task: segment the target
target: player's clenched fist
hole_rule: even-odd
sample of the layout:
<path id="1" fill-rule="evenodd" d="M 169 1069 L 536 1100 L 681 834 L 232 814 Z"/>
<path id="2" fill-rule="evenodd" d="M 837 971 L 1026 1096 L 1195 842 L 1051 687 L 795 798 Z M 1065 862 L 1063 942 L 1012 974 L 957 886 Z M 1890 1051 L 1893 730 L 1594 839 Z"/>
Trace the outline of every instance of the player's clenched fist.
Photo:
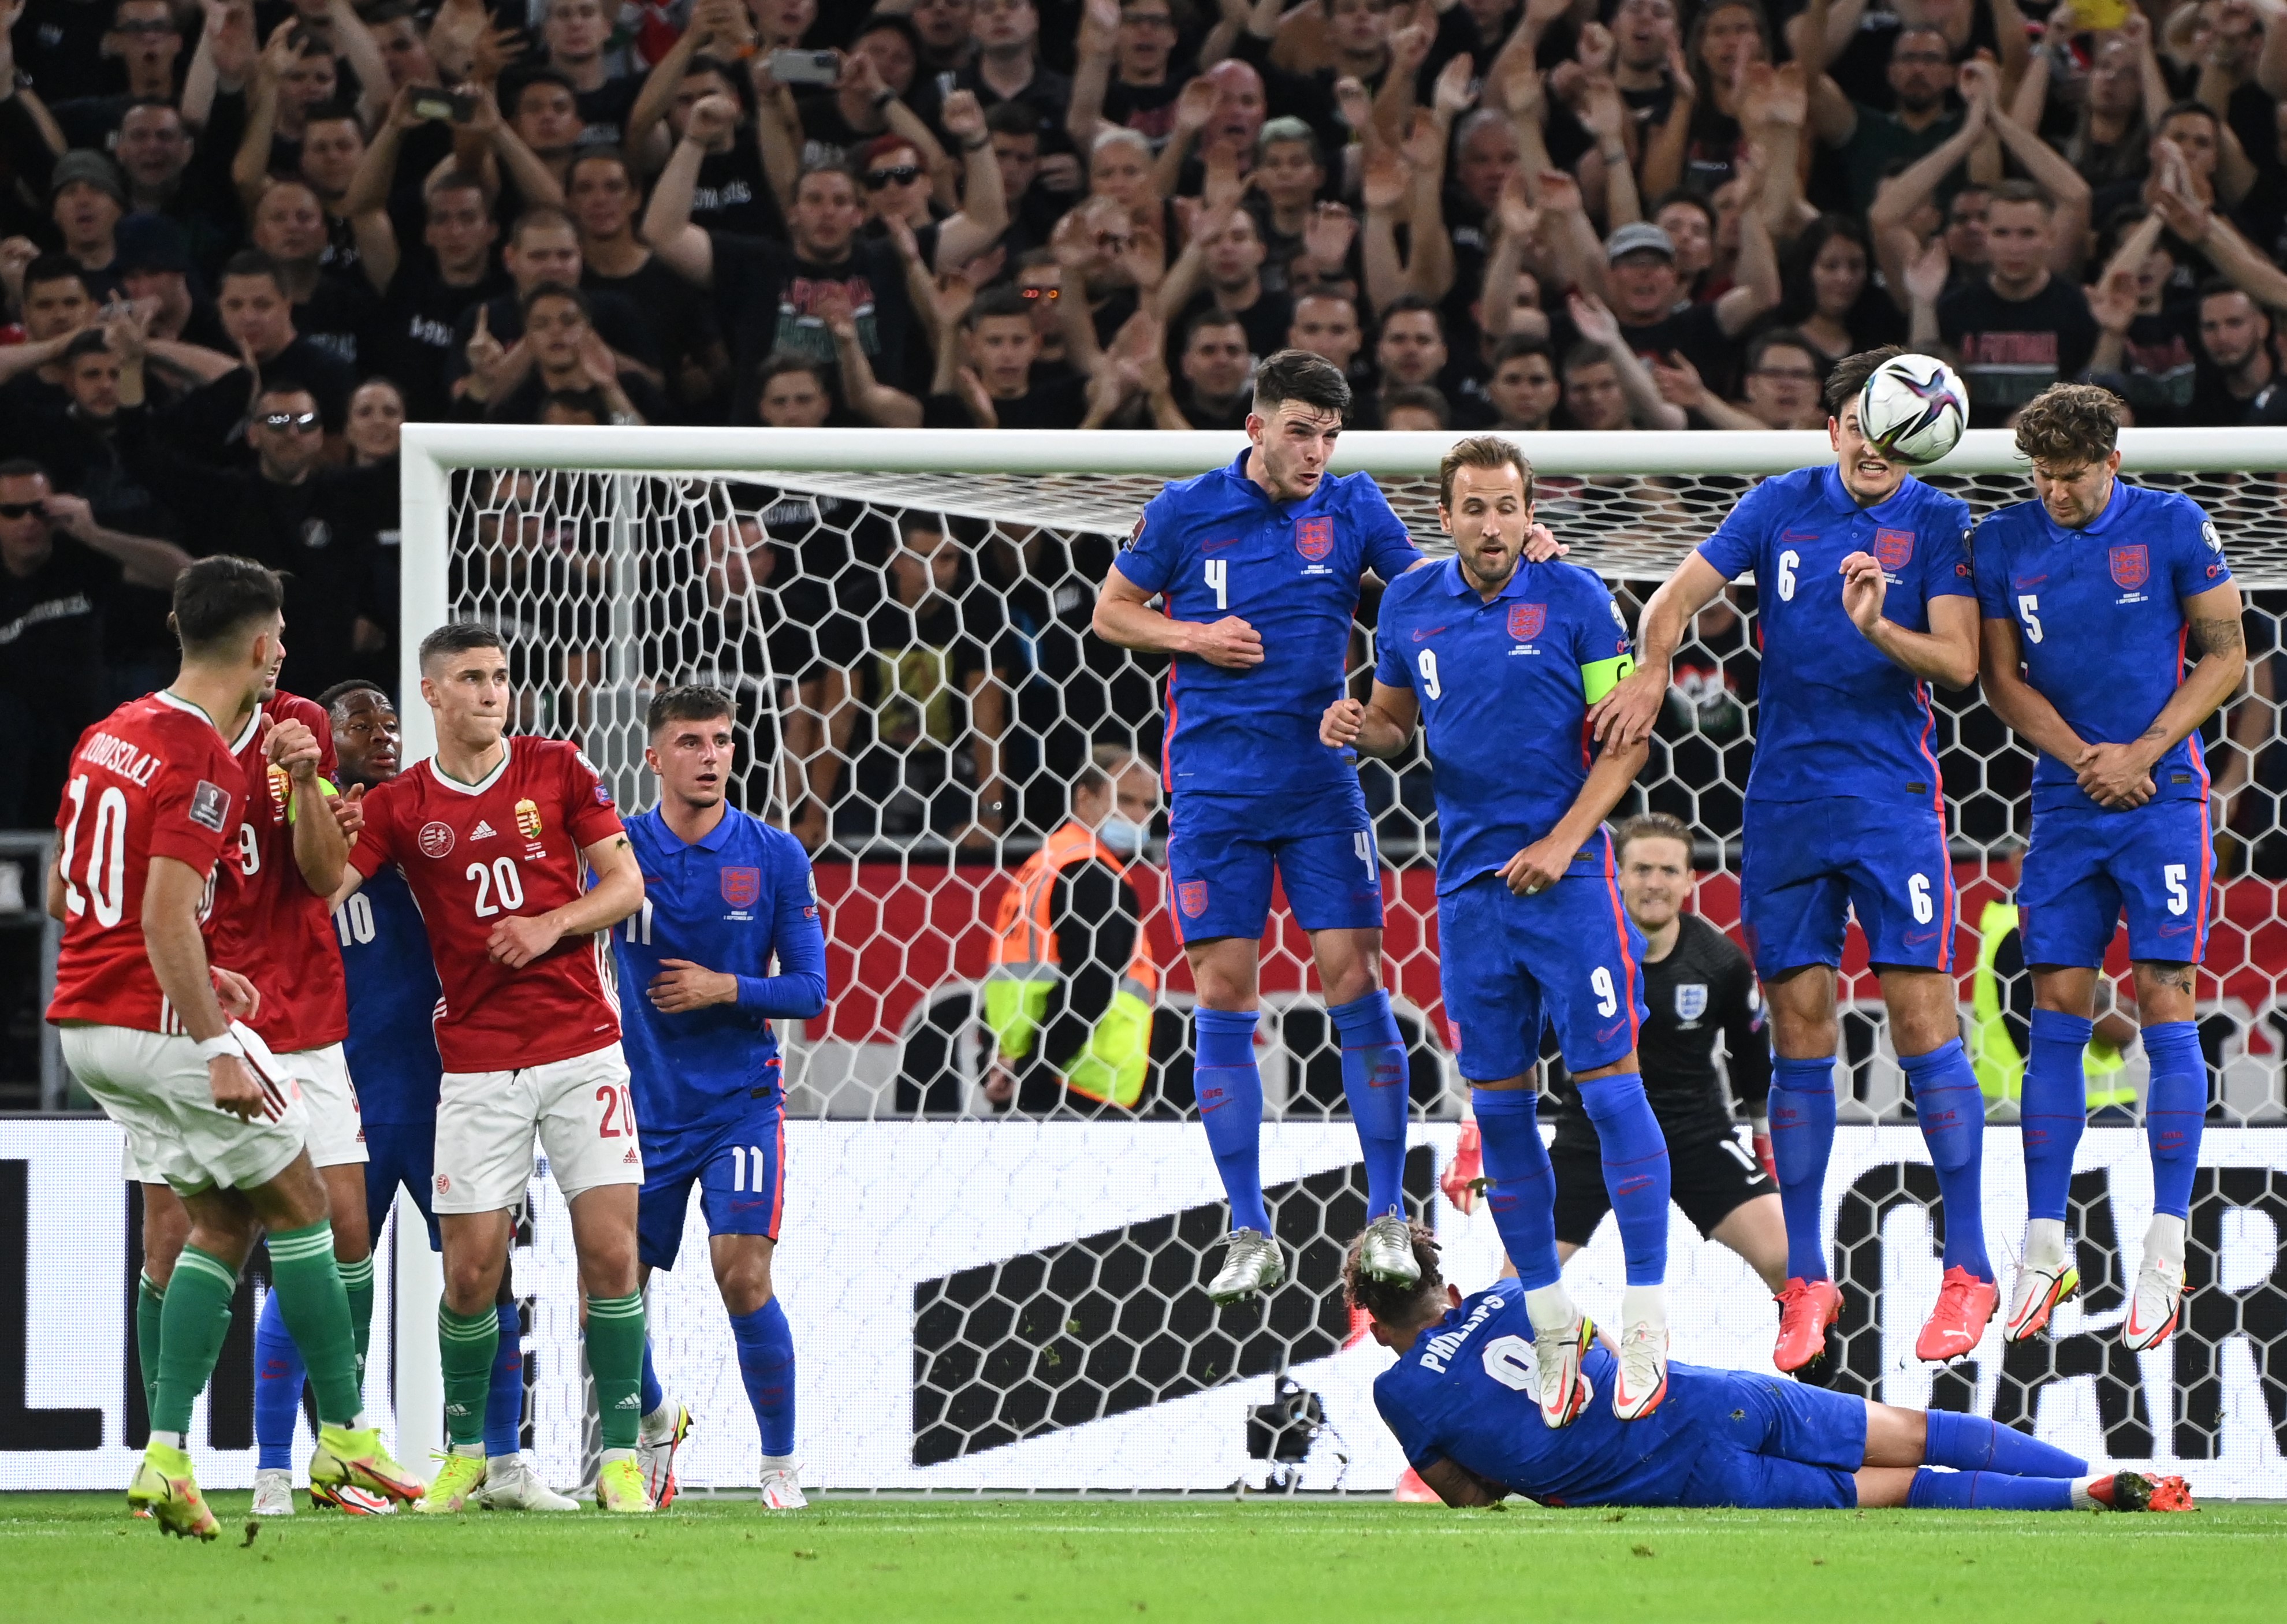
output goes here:
<path id="1" fill-rule="evenodd" d="M 265 1096 L 249 1063 L 239 1055 L 230 1054 L 215 1057 L 208 1065 L 211 1101 L 218 1109 L 249 1121 L 265 1109 Z"/>
<path id="2" fill-rule="evenodd" d="M 304 722 L 289 718 L 272 723 L 265 736 L 265 749 L 270 762 L 282 767 L 297 779 L 305 779 L 316 771 L 322 756 L 315 733 Z"/>
<path id="3" fill-rule="evenodd" d="M 1523 896 L 1536 895 L 1565 875 L 1579 844 L 1544 839 L 1519 852 L 1500 871 L 1503 879 L 1514 894 Z"/>
<path id="4" fill-rule="evenodd" d="M 1187 639 L 1189 646 L 1184 651 L 1223 669 L 1246 669 L 1262 663 L 1265 655 L 1261 636 L 1244 618 L 1230 614 L 1215 622 L 1192 625 Z"/>
<path id="5" fill-rule="evenodd" d="M 1365 708 L 1361 701 L 1349 698 L 1344 698 L 1329 706 L 1323 715 L 1319 734 L 1322 742 L 1336 749 L 1349 748 L 1356 742 L 1362 729 Z"/>
<path id="6" fill-rule="evenodd" d="M 492 929 L 487 947 L 491 960 L 512 968 L 522 968 L 550 952 L 561 939 L 562 931 L 543 916 L 534 917 L 511 915 L 503 918 Z"/>

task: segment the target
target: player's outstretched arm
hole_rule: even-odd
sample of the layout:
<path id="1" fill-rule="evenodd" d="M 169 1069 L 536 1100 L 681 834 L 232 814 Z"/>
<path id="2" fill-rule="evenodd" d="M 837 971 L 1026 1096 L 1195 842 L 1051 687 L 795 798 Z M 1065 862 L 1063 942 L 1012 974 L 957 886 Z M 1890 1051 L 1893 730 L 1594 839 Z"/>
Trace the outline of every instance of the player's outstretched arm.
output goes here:
<path id="1" fill-rule="evenodd" d="M 2201 656 L 2149 728 L 2133 742 L 2090 746 L 2076 765 L 2081 788 L 2102 804 L 2139 804 L 2152 793 L 2149 769 L 2198 726 L 2238 688 L 2246 663 L 2240 597 L 2236 584 L 2228 580 L 2212 589 L 2179 600 L 2194 645 Z M 2134 800 L 2121 799 L 2140 784 L 2143 793 Z"/>
<path id="2" fill-rule="evenodd" d="M 1640 616 L 1635 640 L 1637 668 L 1588 712 L 1593 737 L 1608 750 L 1641 745 L 1648 741 L 1665 701 L 1674 655 L 1691 619 L 1726 586 L 1726 578 L 1697 551 L 1688 556 L 1647 602 Z"/>
<path id="3" fill-rule="evenodd" d="M 566 937 L 589 935 L 607 929 L 637 910 L 644 899 L 644 886 L 637 859 L 625 832 L 615 832 L 582 848 L 582 856 L 597 882 L 571 903 L 538 915 L 505 915 L 494 928 L 487 949 L 494 961 L 520 969 L 549 953 Z"/>
<path id="4" fill-rule="evenodd" d="M 349 850 L 348 836 L 327 805 L 330 788 L 320 774 L 320 748 L 313 729 L 291 718 L 273 724 L 264 738 L 265 751 L 271 763 L 288 771 L 291 785 L 290 814 L 294 858 L 306 886 L 313 894 L 329 898 L 341 884 Z"/>
<path id="5" fill-rule="evenodd" d="M 1106 577 L 1092 615 L 1092 630 L 1110 644 L 1135 650 L 1190 655 L 1226 669 L 1245 669 L 1261 664 L 1264 657 L 1261 637 L 1245 619 L 1231 614 L 1209 624 L 1178 621 L 1148 606 L 1154 595 L 1128 580 L 1115 565 Z"/>
<path id="6" fill-rule="evenodd" d="M 1967 596 L 1936 596 L 1927 599 L 1928 632 L 1913 632 L 1882 615 L 1887 580 L 1882 566 L 1872 555 L 1860 551 L 1841 560 L 1844 608 L 1863 636 L 1888 659 L 1914 676 L 1957 689 L 1967 687 L 1977 677 L 1979 660 L 1976 599 Z"/>
<path id="7" fill-rule="evenodd" d="M 1322 742 L 1337 749 L 1354 748 L 1363 756 L 1389 757 L 1403 752 L 1413 735 L 1419 716 L 1419 699 L 1411 688 L 1395 687 L 1376 680 L 1367 702 L 1344 698 L 1329 706 L 1322 717 L 1320 736 Z"/>
<path id="8" fill-rule="evenodd" d="M 1508 1490 L 1480 1477 L 1448 1458 L 1417 1469 L 1418 1475 L 1450 1508 L 1479 1507 L 1497 1504 L 1507 1497 Z"/>
<path id="9" fill-rule="evenodd" d="M 2022 679 L 2020 634 L 2015 621 L 2006 618 L 1986 618 L 1982 622 L 1982 656 L 1981 666 L 1982 689 L 1990 708 L 2021 740 L 2063 764 L 2076 766 L 2089 747 L 2061 716 L 2050 701 Z"/>

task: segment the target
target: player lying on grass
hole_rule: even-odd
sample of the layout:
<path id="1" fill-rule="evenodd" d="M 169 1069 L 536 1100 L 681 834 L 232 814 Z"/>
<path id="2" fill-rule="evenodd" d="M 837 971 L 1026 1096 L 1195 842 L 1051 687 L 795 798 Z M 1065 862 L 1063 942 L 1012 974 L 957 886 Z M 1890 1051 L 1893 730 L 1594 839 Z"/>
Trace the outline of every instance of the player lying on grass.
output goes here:
<path id="1" fill-rule="evenodd" d="M 1400 1357 L 1373 1384 L 1376 1406 L 1421 1478 L 1450 1506 L 1491 1505 L 1515 1493 L 1548 1506 L 1739 1507 L 1755 1509 L 1917 1509 L 2191 1510 L 2184 1481 L 2125 1471 L 2093 1475 L 2078 1457 L 1975 1415 L 1886 1406 L 1770 1376 L 1670 1363 L 1667 1397 L 1656 1414 L 1627 1425 L 1598 1408 L 1561 1430 L 1544 1426 L 1538 1412 L 1535 1348 L 1518 1281 L 1505 1279 L 1468 1298 L 1443 1281 L 1434 1236 L 1418 1224 L 1411 1232 L 1420 1278 L 1407 1287 L 1365 1275 L 1354 1241 L 1343 1270 L 1349 1303 L 1370 1315 L 1372 1336 Z M 1616 1356 L 1597 1345 L 1582 1360 L 1590 1381 L 1613 1381 Z"/>
<path id="2" fill-rule="evenodd" d="M 1648 1415 L 1663 1401 L 1667 1333 L 1664 1294 L 1671 1177 L 1667 1149 L 1638 1070 L 1637 1032 L 1643 1017 L 1642 936 L 1623 908 L 1604 820 L 1646 759 L 1644 744 L 1607 747 L 1592 763 L 1583 746 L 1587 712 L 1631 667 L 1628 634 L 1607 587 L 1593 571 L 1523 558 L 1533 524 L 1531 468 L 1511 442 L 1487 435 L 1458 440 L 1441 462 L 1439 522 L 1456 540 L 1455 558 L 1404 575 L 1385 592 L 1376 636 L 1377 664 L 1370 701 L 1339 699 L 1323 712 L 1323 741 L 1384 758 L 1410 749 L 1418 719 L 1425 733 L 1442 836 L 1437 867 L 1441 985 L 1480 1131 L 1493 1220 L 1522 1277 L 1539 1362 L 1539 1396 L 1549 1427 L 1565 1426 L 1588 1400 L 1578 1362 L 1594 1328 L 1564 1289 L 1555 1248 L 1550 1161 L 1538 1131 L 1534 1083 L 1544 1018 L 1554 1028 L 1591 1122 L 1627 1262 L 1618 1377 L 1609 1388 L 1614 1414 L 1626 1421 Z"/>
<path id="3" fill-rule="evenodd" d="M 1990 514 L 1975 532 L 1975 579 L 1983 616 L 1984 687 L 1994 712 L 2039 754 L 2033 775 L 2033 832 L 2016 891 L 2035 999 L 2021 1105 L 2030 1222 L 2004 1337 L 2012 1343 L 2036 1337 L 2079 1285 L 2065 1222 L 2073 1159 L 2087 1115 L 2083 1054 L 2092 1033 L 2095 986 L 2121 915 L 2126 915 L 2142 1044 L 2151 1069 L 2146 1119 L 2156 1204 L 2122 1336 L 2130 1350 L 2156 1348 L 2177 1325 L 2183 1284 L 2186 1224 L 2210 1085 L 2195 1018 L 2195 971 L 2203 956 L 2212 893 L 2209 785 L 2198 727 L 2239 685 L 2245 661 L 2240 602 L 2215 525 L 2190 498 L 2118 481 L 2119 401 L 2095 385 L 2056 384 L 2026 406 L 2014 432 L 2039 497 Z M 2198 659 L 2186 673 L 2188 638 Z"/>

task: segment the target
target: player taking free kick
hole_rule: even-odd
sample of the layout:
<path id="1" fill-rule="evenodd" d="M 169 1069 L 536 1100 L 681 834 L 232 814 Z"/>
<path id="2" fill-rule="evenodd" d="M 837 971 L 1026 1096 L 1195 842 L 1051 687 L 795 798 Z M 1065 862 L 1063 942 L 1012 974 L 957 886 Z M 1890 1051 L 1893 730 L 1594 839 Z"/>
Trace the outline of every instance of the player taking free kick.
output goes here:
<path id="1" fill-rule="evenodd" d="M 434 1024 L 442 1061 L 431 1203 L 443 1234 L 445 1288 L 439 1328 L 450 1453 L 419 1509 L 457 1512 L 487 1481 L 485 1406 L 500 1330 L 495 1299 L 529 1177 L 535 1129 L 567 1205 L 588 1310 L 587 1351 L 597 1390 L 603 1450 L 596 1498 L 607 1512 L 652 1510 L 636 1461 L 644 1323 L 635 1252 L 637 1192 L 644 1172 L 600 935 L 642 903 L 641 873 L 606 787 L 588 760 L 567 741 L 504 735 L 511 690 L 504 644 L 488 627 L 463 622 L 435 630 L 421 644 L 422 693 L 434 717 L 437 752 L 363 796 L 364 823 L 337 907 L 384 864 L 401 870 L 425 923 L 443 994 Z"/>
<path id="2" fill-rule="evenodd" d="M 1323 712 L 1321 738 L 1382 758 L 1402 753 L 1422 724 L 1439 812 L 1439 955 L 1444 1008 L 1459 1032 L 1457 1063 L 1470 1082 L 1494 1221 L 1525 1289 L 1543 1420 L 1552 1428 L 1570 1424 L 1593 1395 L 1579 1363 L 1594 1329 L 1563 1286 L 1554 1227 L 1555 1178 L 1537 1124 L 1534 1079 L 1544 1019 L 1552 1026 L 1601 1150 L 1602 1176 L 1627 1260 L 1620 1355 L 1610 1402 L 1622 1421 L 1650 1414 L 1666 1393 L 1664 1288 L 1671 1179 L 1667 1147 L 1645 1093 L 1635 1042 L 1643 1015 L 1642 936 L 1624 908 L 1604 821 L 1649 754 L 1644 743 L 1608 746 L 1591 764 L 1581 745 L 1589 709 L 1632 669 L 1629 636 L 1607 587 L 1593 572 L 1561 561 L 1523 562 L 1533 524 L 1531 465 L 1510 441 L 1487 435 L 1456 441 L 1440 463 L 1439 521 L 1455 538 L 1457 556 L 1393 582 L 1381 605 L 1374 684 L 1368 702 L 1339 698 Z"/>
<path id="3" fill-rule="evenodd" d="M 128 1496 L 170 1533 L 212 1541 L 218 1527 L 194 1480 L 185 1437 L 228 1328 L 239 1271 L 256 1240 L 267 1233 L 275 1297 L 308 1360 L 320 1426 L 310 1471 L 313 1486 L 354 1485 L 400 1501 L 421 1493 L 422 1484 L 392 1460 L 361 1411 L 350 1306 L 334 1251 L 326 1188 L 305 1147 L 306 1112 L 294 1079 L 236 1015 L 255 1012 L 254 984 L 210 966 L 203 933 L 213 912 L 237 902 L 224 851 L 234 845 L 249 797 L 233 743 L 249 726 L 282 657 L 282 589 L 276 574 L 246 559 L 226 556 L 200 560 L 177 579 L 172 616 L 184 659 L 170 688 L 124 705 L 81 736 L 56 823 L 63 836 L 49 879 L 51 910 L 67 922 L 49 1012 L 74 1073 L 129 1137 L 136 1162 L 162 1175 L 187 1208 L 191 1230 L 160 1304 L 150 1441 Z M 273 728 L 268 760 L 285 772 L 302 805 L 320 759 L 317 738 L 298 723 Z"/>
<path id="4" fill-rule="evenodd" d="M 1229 466 L 1166 487 L 1148 505 L 1104 583 L 1092 619 L 1096 634 L 1122 647 L 1170 654 L 1163 773 L 1172 797 L 1167 858 L 1175 917 L 1195 982 L 1196 1098 L 1231 1207 L 1233 1230 L 1209 1296 L 1224 1304 L 1278 1285 L 1286 1271 L 1262 1192 L 1259 1147 L 1262 1093 L 1253 1043 L 1259 1010 L 1258 954 L 1276 873 L 1298 923 L 1310 933 L 1323 996 L 1341 1041 L 1342 1081 L 1366 1166 L 1369 1224 L 1365 1268 L 1405 1280 L 1413 1267 L 1402 1215 L 1402 1176 L 1409 1110 L 1407 1058 L 1381 977 L 1381 867 L 1352 755 L 1318 739 L 1318 716 L 1341 693 L 1360 580 L 1370 570 L 1390 582 L 1421 560 L 1371 475 L 1326 472 L 1352 392 L 1339 369 L 1315 355 L 1288 349 L 1269 357 L 1256 372 L 1246 449 Z"/>
<path id="5" fill-rule="evenodd" d="M 773 1511 L 803 1508 L 795 1450 L 795 1367 L 792 1334 L 771 1279 L 784 1192 L 783 1074 L 772 1020 L 816 1017 L 827 1002 L 825 943 L 810 861 L 799 841 L 725 803 L 735 752 L 736 701 L 724 688 L 671 687 L 650 701 L 646 761 L 659 780 L 659 804 L 627 825 L 644 875 L 645 901 L 612 939 L 628 1001 L 622 1013 L 647 1172 L 638 1199 L 638 1255 L 643 1274 L 675 1264 L 696 1183 L 710 1236 L 710 1256 L 762 1439 L 761 1502 Z M 687 1407 L 665 1397 L 645 1340 L 640 1459 L 653 1501 L 663 1508 L 676 1494 L 673 1457 L 692 1423 Z"/>
<path id="6" fill-rule="evenodd" d="M 1770 1010 L 1777 1052 L 1769 1116 L 1789 1250 L 1775 1365 L 1791 1373 L 1822 1357 L 1841 1301 L 1825 1263 L 1822 1229 L 1824 1177 L 1835 1133 L 1836 981 L 1849 916 L 1863 930 L 1943 1205 L 1945 1270 L 1938 1299 L 1915 1344 L 1921 1359 L 1951 1360 L 1975 1347 L 1998 1301 L 1980 1208 L 1983 1101 L 1962 1044 L 1951 963 L 1956 905 L 1928 683 L 1966 688 L 1977 674 L 1977 630 L 1964 503 L 1920 482 L 1874 448 L 1859 430 L 1856 397 L 1871 372 L 1898 350 L 1864 351 L 1839 361 L 1824 389 L 1836 463 L 1763 479 L 1653 595 L 1640 618 L 1640 668 L 1601 708 L 1594 730 L 1609 745 L 1646 740 L 1666 699 L 1672 655 L 1692 617 L 1735 576 L 1753 574 L 1763 645 L 1760 722 L 1745 806 L 1740 908 Z"/>
<path id="7" fill-rule="evenodd" d="M 2177 1326 L 2183 1285 L 2186 1223 L 2209 1094 L 2196 1020 L 2195 971 L 2204 954 L 2212 878 L 2209 780 L 2196 729 L 2238 685 L 2245 661 L 2240 602 L 2215 526 L 2188 497 L 2118 481 L 2118 400 L 2094 385 L 2056 384 L 2027 405 L 2015 425 L 2016 448 L 2030 458 L 2038 498 L 1991 513 L 1976 531 L 1975 576 L 1983 622 L 1985 692 L 1996 714 L 2040 752 L 2033 777 L 2034 828 L 2017 891 L 2036 1002 L 2021 1104 L 2030 1222 L 2004 1337 L 2014 1343 L 2036 1336 L 2079 1285 L 2065 1224 L 2073 1156 L 2086 1121 L 2082 1055 L 2093 1029 L 2094 984 L 2125 907 L 2143 1046 L 2151 1067 L 2146 1118 L 2156 1206 L 2122 1336 L 2130 1350 L 2156 1348 Z M 2183 662 L 2187 632 L 2199 656 L 2188 676 Z"/>
<path id="8" fill-rule="evenodd" d="M 1755 1509 L 1915 1508 L 2040 1510 L 2188 1511 L 2196 1509 L 2183 1479 L 2124 1471 L 2090 1476 L 2086 1463 L 2060 1449 L 1974 1414 L 1901 1408 L 1756 1374 L 1671 1365 L 1671 1396 L 1657 1415 L 1629 1427 L 1598 1412 L 1558 1432 L 1534 1419 L 1535 1345 L 1518 1311 L 1523 1287 L 1508 1279 L 1468 1298 L 1441 1279 L 1435 1238 L 1416 1228 L 1417 1282 L 1406 1287 L 1365 1276 L 1354 1242 L 1344 1271 L 1349 1303 L 1370 1315 L 1370 1335 L 1399 1359 L 1374 1381 L 1374 1403 L 1419 1477 L 1451 1506 L 1486 1506 L 1517 1493 L 1548 1506 L 1739 1507 Z M 1585 1359 L 1591 1375 L 1610 1381 L 1619 1360 L 1599 1345 Z"/>

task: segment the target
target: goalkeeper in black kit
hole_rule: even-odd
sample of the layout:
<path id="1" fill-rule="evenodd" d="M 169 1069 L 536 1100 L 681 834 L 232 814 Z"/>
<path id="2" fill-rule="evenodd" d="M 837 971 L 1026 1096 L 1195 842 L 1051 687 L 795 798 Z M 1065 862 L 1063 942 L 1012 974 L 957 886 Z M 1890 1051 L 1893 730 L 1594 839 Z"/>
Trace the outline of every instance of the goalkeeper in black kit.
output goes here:
<path id="1" fill-rule="evenodd" d="M 1776 1293 L 1787 1277 L 1784 1224 L 1769 1168 L 1765 1105 L 1772 1070 L 1765 1013 L 1751 962 L 1720 930 L 1682 908 L 1692 885 L 1690 831 L 1675 818 L 1655 812 L 1627 820 L 1616 833 L 1615 852 L 1622 903 L 1647 941 L 1642 971 L 1648 1015 L 1638 1035 L 1646 1093 L 1668 1145 L 1674 1201 L 1703 1235 L 1739 1254 Z M 1610 1209 L 1598 1140 L 1561 1061 L 1547 1060 L 1555 1234 L 1559 1258 L 1568 1258 L 1587 1244 Z M 1714 1057 L 1721 1040 L 1732 1096 L 1753 1126 L 1753 1150 L 1740 1143 Z M 1476 1171 L 1466 1148 L 1446 1182 L 1448 1192 L 1466 1211 Z"/>

